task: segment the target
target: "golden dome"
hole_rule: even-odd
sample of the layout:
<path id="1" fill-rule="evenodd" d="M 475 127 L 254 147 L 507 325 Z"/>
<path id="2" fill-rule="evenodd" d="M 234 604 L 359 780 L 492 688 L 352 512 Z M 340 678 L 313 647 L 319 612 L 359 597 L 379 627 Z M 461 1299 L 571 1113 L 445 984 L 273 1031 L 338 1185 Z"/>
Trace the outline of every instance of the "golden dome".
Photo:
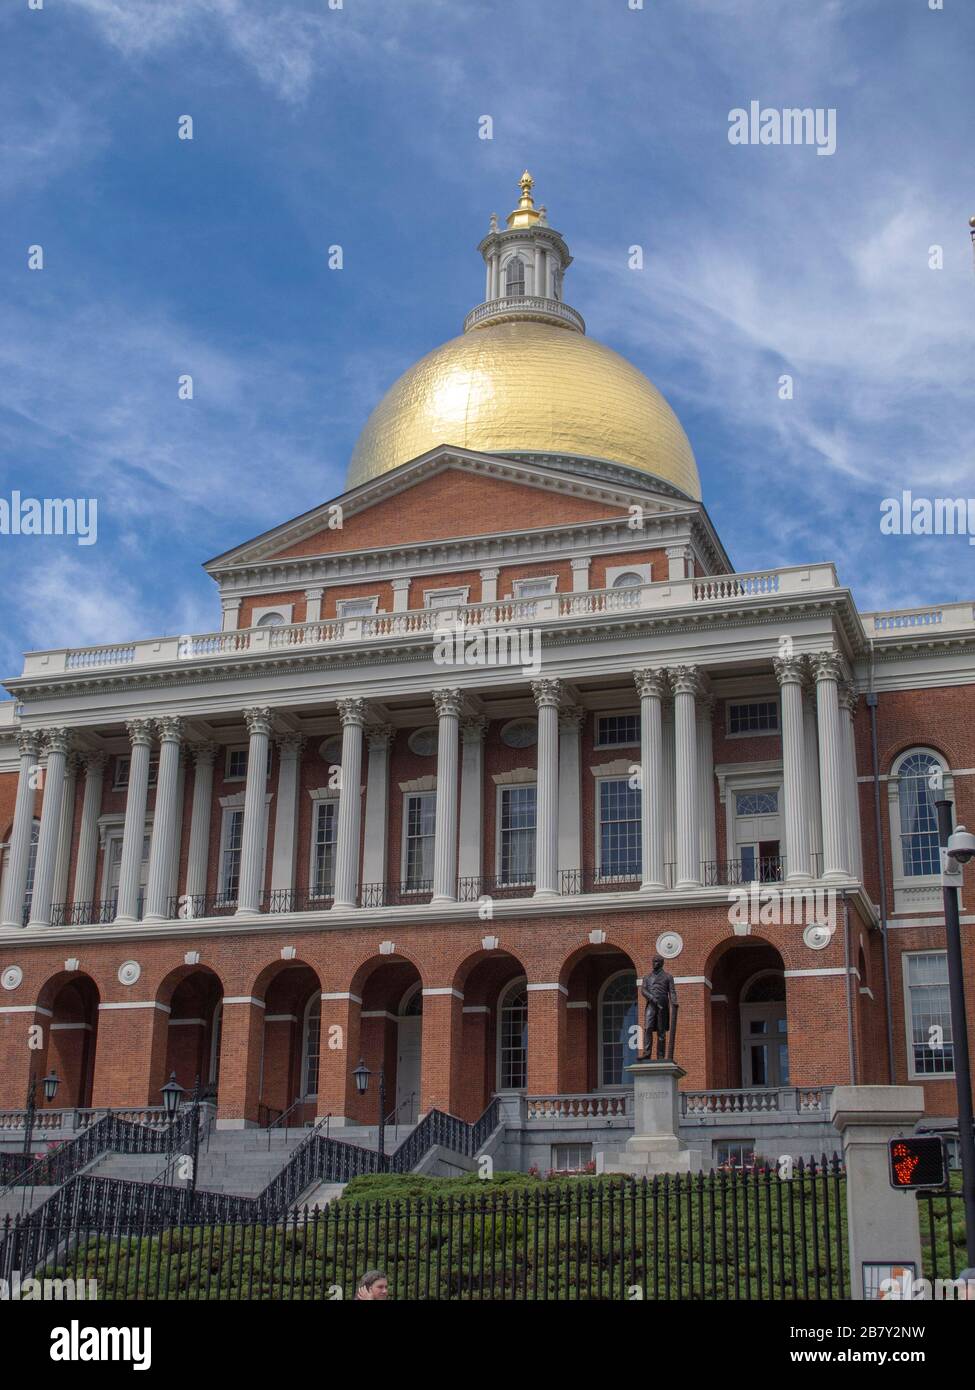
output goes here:
<path id="1" fill-rule="evenodd" d="M 554 324 L 520 320 L 478 327 L 438 347 L 404 373 L 375 407 L 354 448 L 346 485 L 350 489 L 392 470 L 444 443 L 484 453 L 546 454 L 599 459 L 621 464 L 667 481 L 692 498 L 700 500 L 700 482 L 692 449 L 676 415 L 651 382 L 621 355 L 580 333 Z"/>

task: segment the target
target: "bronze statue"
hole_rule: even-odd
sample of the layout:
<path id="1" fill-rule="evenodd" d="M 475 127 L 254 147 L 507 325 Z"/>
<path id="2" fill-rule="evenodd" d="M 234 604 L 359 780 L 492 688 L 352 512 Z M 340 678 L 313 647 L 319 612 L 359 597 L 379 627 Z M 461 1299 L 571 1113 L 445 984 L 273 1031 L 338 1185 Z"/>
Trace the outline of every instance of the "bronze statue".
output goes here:
<path id="1" fill-rule="evenodd" d="M 674 977 L 664 970 L 664 959 L 657 954 L 652 960 L 652 970 L 650 975 L 643 978 L 640 992 L 647 1001 L 644 1024 L 644 1050 L 641 1057 L 645 1060 L 651 1058 L 653 1050 L 653 1035 L 657 1034 L 657 1059 L 673 1060 L 678 1006 Z"/>

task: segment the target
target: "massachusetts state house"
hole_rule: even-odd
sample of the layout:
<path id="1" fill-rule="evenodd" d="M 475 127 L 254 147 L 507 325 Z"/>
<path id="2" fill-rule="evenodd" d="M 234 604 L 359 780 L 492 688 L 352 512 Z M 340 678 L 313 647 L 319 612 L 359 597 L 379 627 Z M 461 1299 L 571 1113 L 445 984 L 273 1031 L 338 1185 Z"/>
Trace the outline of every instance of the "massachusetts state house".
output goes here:
<path id="1" fill-rule="evenodd" d="M 565 295 L 571 255 L 524 176 L 517 208 L 483 236 L 484 294 L 456 337 L 429 353 L 393 384 L 364 425 L 341 494 L 205 563 L 216 588 L 214 630 L 28 653 L 0 711 L 0 1107 L 22 1108 L 31 1075 L 58 1074 L 58 1108 L 157 1107 L 169 1074 L 190 1089 L 198 1075 L 225 1128 L 255 1125 L 288 1111 L 333 1125 L 373 1122 L 376 1096 L 357 1094 L 355 1068 L 383 1069 L 390 1116 L 407 1125 L 435 1107 L 472 1121 L 500 1094 L 516 1161 L 579 1168 L 631 1122 L 627 1066 L 638 1040 L 637 982 L 659 953 L 677 982 L 683 1125 L 712 1159 L 822 1145 L 832 1085 L 915 1081 L 923 1085 L 929 1124 L 953 1120 L 953 1063 L 934 800 L 945 790 L 960 822 L 975 823 L 975 621 L 971 602 L 862 614 L 831 561 L 736 573 L 703 505 L 695 456 L 674 411 L 640 370 L 590 336 Z"/>

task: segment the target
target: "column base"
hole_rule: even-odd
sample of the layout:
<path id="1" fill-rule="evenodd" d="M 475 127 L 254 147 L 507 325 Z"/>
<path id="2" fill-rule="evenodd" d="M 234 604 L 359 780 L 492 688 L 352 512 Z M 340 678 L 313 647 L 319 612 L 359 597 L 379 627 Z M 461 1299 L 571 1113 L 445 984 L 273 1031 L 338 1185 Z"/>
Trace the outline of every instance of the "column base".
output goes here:
<path id="1" fill-rule="evenodd" d="M 247 918 L 261 915 L 259 907 L 238 907 L 237 911 L 233 914 L 235 918 Z"/>
<path id="2" fill-rule="evenodd" d="M 346 911 L 358 908 L 358 903 L 354 901 L 341 901 L 334 898 L 332 905 L 331 911 Z"/>
<path id="3" fill-rule="evenodd" d="M 430 905 L 452 905 L 456 904 L 457 900 L 455 896 L 449 894 L 439 893 L 434 893 L 431 898 Z"/>
<path id="4" fill-rule="evenodd" d="M 532 894 L 533 900 L 552 900 L 560 898 L 561 894 L 553 888 L 539 888 Z"/>
<path id="5" fill-rule="evenodd" d="M 802 871 L 796 872 L 787 874 L 784 882 L 787 887 L 807 885 L 814 881 L 810 872 Z"/>
<path id="6" fill-rule="evenodd" d="M 640 892 L 646 892 L 663 891 L 665 887 L 664 882 L 649 880 L 640 884 Z"/>
<path id="7" fill-rule="evenodd" d="M 124 914 L 116 916 L 112 924 L 118 926 L 125 926 L 138 924 L 141 920 L 134 915 Z"/>
<path id="8" fill-rule="evenodd" d="M 36 919 L 31 917 L 26 925 L 29 928 L 39 927 L 44 929 L 51 926 L 50 920 Z"/>
<path id="9" fill-rule="evenodd" d="M 166 914 L 160 913 L 146 913 L 142 919 L 143 922 L 148 923 L 159 923 L 171 920 Z"/>
<path id="10" fill-rule="evenodd" d="M 28 924 L 23 923 L 23 921 L 4 920 L 0 925 L 3 930 L 25 929 Z"/>
<path id="11" fill-rule="evenodd" d="M 685 890 L 698 889 L 702 887 L 700 880 L 686 879 L 680 879 L 675 885 L 675 889 L 679 891 Z"/>

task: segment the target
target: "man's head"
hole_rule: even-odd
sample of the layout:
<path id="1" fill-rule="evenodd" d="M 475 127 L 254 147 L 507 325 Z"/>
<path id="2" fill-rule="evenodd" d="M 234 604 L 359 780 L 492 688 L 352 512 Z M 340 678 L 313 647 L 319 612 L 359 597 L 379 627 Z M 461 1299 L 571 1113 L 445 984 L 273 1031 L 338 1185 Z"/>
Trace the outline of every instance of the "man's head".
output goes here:
<path id="1" fill-rule="evenodd" d="M 357 1286 L 356 1298 L 360 1300 L 386 1300 L 388 1296 L 388 1285 L 387 1276 L 380 1270 L 369 1270 L 362 1275 Z"/>
<path id="2" fill-rule="evenodd" d="M 652 959 L 652 968 L 655 973 L 662 969 L 664 962 L 662 957 L 656 954 Z"/>

